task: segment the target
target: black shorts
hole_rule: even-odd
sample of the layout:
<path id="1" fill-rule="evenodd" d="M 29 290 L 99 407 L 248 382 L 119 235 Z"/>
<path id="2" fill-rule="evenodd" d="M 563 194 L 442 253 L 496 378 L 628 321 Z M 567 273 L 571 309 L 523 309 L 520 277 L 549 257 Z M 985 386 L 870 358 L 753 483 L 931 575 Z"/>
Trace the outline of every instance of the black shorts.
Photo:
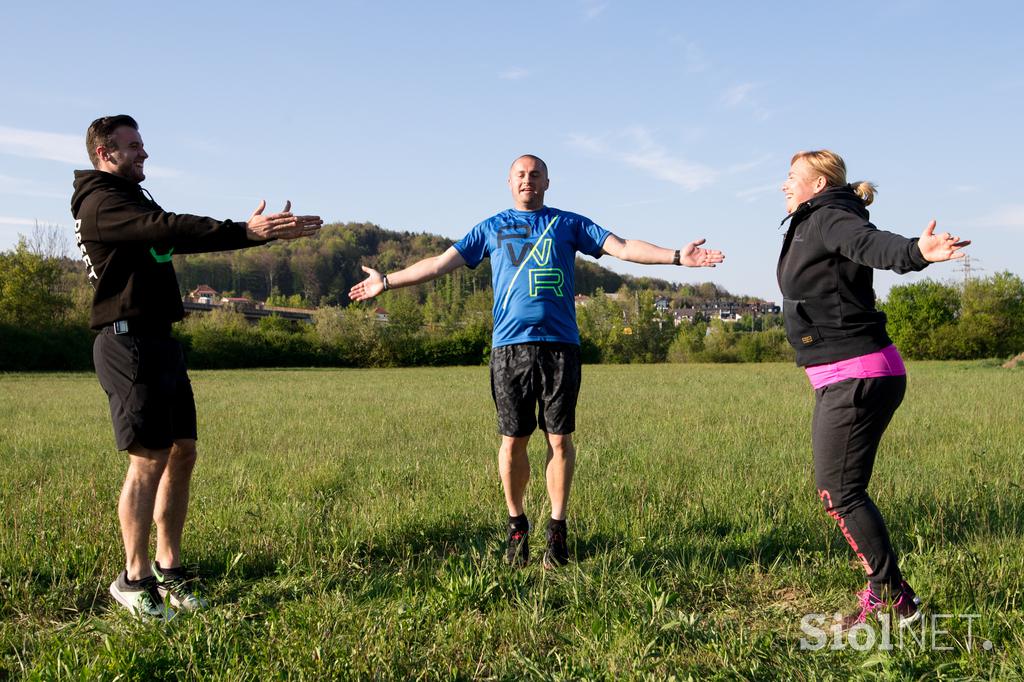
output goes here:
<path id="1" fill-rule="evenodd" d="M 197 431 L 195 403 L 180 344 L 169 335 L 151 335 L 115 334 L 107 326 L 94 341 L 93 358 L 100 384 L 108 396 L 117 449 L 126 450 L 134 442 L 148 449 L 156 450 L 169 448 L 176 439 L 196 439 Z"/>
<path id="2" fill-rule="evenodd" d="M 555 343 L 529 343 L 492 348 L 490 363 L 492 397 L 496 405 L 499 431 L 502 435 L 518 437 L 529 436 L 539 425 L 542 431 L 553 434 L 572 434 L 575 429 L 575 411 L 581 380 L 580 348 L 576 345 Z"/>

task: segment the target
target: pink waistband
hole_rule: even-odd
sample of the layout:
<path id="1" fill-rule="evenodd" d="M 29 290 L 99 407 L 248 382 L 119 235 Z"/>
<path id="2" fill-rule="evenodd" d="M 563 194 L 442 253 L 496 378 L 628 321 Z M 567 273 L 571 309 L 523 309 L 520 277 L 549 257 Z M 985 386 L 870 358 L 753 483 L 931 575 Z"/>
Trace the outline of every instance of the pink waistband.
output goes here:
<path id="1" fill-rule="evenodd" d="M 832 363 L 809 366 L 804 369 L 814 389 L 816 389 L 851 378 L 867 378 L 906 375 L 906 370 L 901 357 L 895 345 L 891 345 L 881 350 L 868 354 Z"/>

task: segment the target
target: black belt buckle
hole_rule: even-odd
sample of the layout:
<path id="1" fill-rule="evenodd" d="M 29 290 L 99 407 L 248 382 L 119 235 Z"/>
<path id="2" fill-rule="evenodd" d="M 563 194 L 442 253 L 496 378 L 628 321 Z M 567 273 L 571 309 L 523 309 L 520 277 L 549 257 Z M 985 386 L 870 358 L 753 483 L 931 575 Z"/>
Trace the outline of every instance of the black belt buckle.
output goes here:
<path id="1" fill-rule="evenodd" d="M 113 323 L 114 334 L 118 335 L 127 334 L 129 330 L 127 320 L 118 320 Z"/>

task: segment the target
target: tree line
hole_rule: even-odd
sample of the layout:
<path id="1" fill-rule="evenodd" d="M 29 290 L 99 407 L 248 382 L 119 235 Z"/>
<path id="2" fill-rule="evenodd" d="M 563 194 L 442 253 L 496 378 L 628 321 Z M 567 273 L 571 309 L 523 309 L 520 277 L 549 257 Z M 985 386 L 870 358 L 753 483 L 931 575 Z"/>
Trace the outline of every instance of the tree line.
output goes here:
<path id="1" fill-rule="evenodd" d="M 492 294 L 487 260 L 474 270 L 460 269 L 441 279 L 420 286 L 390 292 L 371 305 L 349 304 L 347 290 L 364 277 L 358 265 L 365 264 L 387 272 L 446 249 L 452 242 L 439 236 L 388 231 L 366 222 L 327 226 L 319 238 L 278 243 L 260 249 L 174 258 L 183 293 L 203 283 L 228 293 L 313 308 L 313 324 L 298 323 L 271 316 L 251 326 L 240 313 L 223 310 L 189 317 L 174 329 L 194 367 L 308 366 L 392 366 L 478 364 L 488 361 L 490 347 Z M 670 313 L 656 306 L 657 298 L 668 299 L 672 308 L 695 307 L 708 300 L 747 302 L 710 283 L 687 285 L 614 273 L 589 260 L 577 260 L 576 289 L 591 299 L 577 309 L 583 359 L 589 363 L 791 361 L 793 356 L 777 314 L 728 322 L 697 314 L 677 326 Z M 92 332 L 87 329 L 91 292 L 79 260 L 68 258 L 50 230 L 20 240 L 14 249 L 0 253 L 0 371 L 90 369 Z M 891 336 L 908 359 L 968 359 L 1007 356 L 1024 351 L 1024 283 L 1019 276 L 1006 272 L 960 284 L 926 281 L 894 287 L 880 306 L 888 316 Z"/>
<path id="2" fill-rule="evenodd" d="M 383 272 L 399 269 L 419 260 L 442 252 L 453 244 L 453 240 L 430 234 L 387 230 L 371 223 L 327 224 L 315 238 L 273 243 L 263 248 L 214 253 L 174 256 L 174 264 L 182 290 L 189 291 L 204 283 L 225 294 L 264 301 L 288 301 L 300 303 L 300 307 L 348 306 L 348 289 L 365 277 L 359 266 L 368 265 Z M 590 295 L 599 289 L 607 292 L 652 290 L 668 295 L 678 308 L 702 300 L 735 299 L 727 291 L 710 282 L 694 285 L 678 284 L 661 279 L 618 274 L 586 259 L 578 258 L 576 262 L 576 293 Z M 491 273 L 488 260 L 473 270 L 461 269 L 449 276 L 458 290 L 469 295 L 490 289 Z M 434 287 L 419 287 L 424 300 Z"/>

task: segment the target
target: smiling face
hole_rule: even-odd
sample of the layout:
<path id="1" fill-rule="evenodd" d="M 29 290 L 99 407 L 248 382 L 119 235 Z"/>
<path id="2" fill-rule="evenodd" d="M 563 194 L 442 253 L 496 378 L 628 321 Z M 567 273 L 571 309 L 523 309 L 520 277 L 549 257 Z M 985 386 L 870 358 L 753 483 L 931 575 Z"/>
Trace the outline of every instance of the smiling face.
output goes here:
<path id="1" fill-rule="evenodd" d="M 825 189 L 827 182 L 826 178 L 818 172 L 803 158 L 798 158 L 791 166 L 787 179 L 782 185 L 781 189 L 785 196 L 787 214 L 793 213 L 800 205 Z"/>
<path id="2" fill-rule="evenodd" d="M 515 161 L 510 170 L 508 181 L 516 210 L 533 211 L 538 210 L 543 207 L 544 195 L 549 186 L 549 182 L 546 165 L 541 159 L 531 156 L 522 156 Z"/>
<path id="3" fill-rule="evenodd" d="M 96 151 L 99 162 L 97 169 L 117 175 L 136 183 L 140 183 L 145 179 L 144 168 L 144 163 L 148 156 L 144 148 L 143 141 L 138 131 L 128 126 L 120 126 L 112 133 L 112 147 L 99 146 Z"/>

